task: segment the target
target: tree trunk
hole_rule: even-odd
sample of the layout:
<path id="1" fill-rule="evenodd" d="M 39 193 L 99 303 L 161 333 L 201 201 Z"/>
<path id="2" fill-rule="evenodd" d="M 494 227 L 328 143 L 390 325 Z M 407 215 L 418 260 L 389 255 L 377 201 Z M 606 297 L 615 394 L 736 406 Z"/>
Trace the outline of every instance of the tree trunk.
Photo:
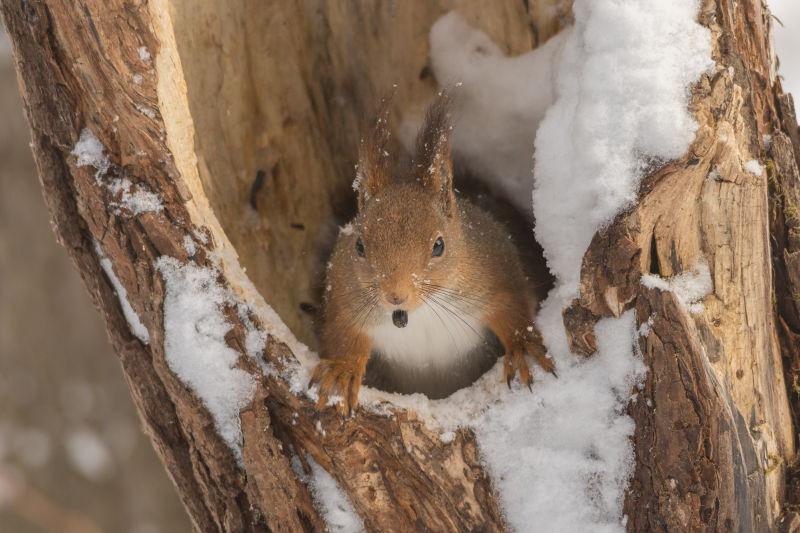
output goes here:
<path id="1" fill-rule="evenodd" d="M 108 329 L 145 428 L 199 531 L 323 530 L 325 526 L 308 489 L 291 464 L 292 454 L 311 457 L 338 481 L 369 530 L 503 530 L 504 518 L 472 433 L 462 429 L 447 443 L 413 413 L 397 408 L 392 418 L 361 410 L 346 420 L 329 410 L 318 412 L 307 397 L 295 394 L 285 372 L 303 349 L 294 336 L 314 347 L 312 328 L 297 304 L 314 299 L 315 264 L 306 253 L 320 240 L 326 219 L 352 210 L 350 183 L 358 139 L 358 120 L 392 82 L 398 82 L 396 109 L 420 108 L 436 88 L 427 65 L 427 33 L 437 17 L 453 6 L 513 55 L 535 47 L 570 21 L 567 0 L 474 2 L 230 2 L 85 0 L 81 2 L 1 0 L 32 133 L 32 147 L 55 232 L 76 263 Z M 698 19 L 712 31 L 714 59 L 727 68 L 705 77 L 693 90 L 692 109 L 700 126 L 690 153 L 655 170 L 643 181 L 639 203 L 597 234 L 584 258 L 580 297 L 564 314 L 573 351 L 590 355 L 594 350 L 593 326 L 597 320 L 635 308 L 639 325 L 650 324 L 638 342 L 650 373 L 629 412 L 634 417 L 636 465 L 624 508 L 629 530 L 774 530 L 786 503 L 786 473 L 794 457 L 800 377 L 800 274 L 798 134 L 791 98 L 782 93 L 769 40 L 769 14 L 758 0 L 705 0 Z M 241 411 L 242 457 L 231 451 L 201 399 L 172 371 L 165 348 L 164 311 L 170 288 L 156 262 L 164 256 L 216 272 L 215 281 L 249 309 L 227 305 L 227 345 L 241 355 L 236 366 L 255 380 L 253 398 Z M 673 295 L 640 284 L 645 273 L 667 277 L 691 269 L 704 257 L 715 286 L 701 313 L 689 314 Z M 85 127 L 95 133 L 111 163 L 105 172 L 83 165 L 72 153 Z M 126 179 L 136 190 L 157 193 L 162 208 L 137 211 L 125 207 L 125 192 L 102 184 Z M 247 357 L 250 333 L 266 332 L 266 348 L 255 358 Z M 101 260 L 106 257 L 132 309 L 124 310 Z M 135 311 L 149 335 L 146 343 L 130 331 L 130 313 Z M 751 158 L 766 164 L 760 178 L 742 169 Z M 278 325 L 273 308 L 293 333 Z"/>

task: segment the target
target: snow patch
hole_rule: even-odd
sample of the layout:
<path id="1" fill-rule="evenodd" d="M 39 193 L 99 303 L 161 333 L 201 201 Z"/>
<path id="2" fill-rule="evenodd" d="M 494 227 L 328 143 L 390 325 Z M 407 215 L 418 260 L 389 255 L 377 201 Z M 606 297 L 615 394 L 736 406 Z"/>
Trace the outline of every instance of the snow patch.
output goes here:
<path id="1" fill-rule="evenodd" d="M 149 107 L 138 103 L 134 105 L 136 110 L 147 117 L 152 119 L 156 118 L 156 111 Z"/>
<path id="2" fill-rule="evenodd" d="M 360 165 L 356 165 L 355 170 L 356 168 L 356 176 L 353 181 L 351 186 L 353 190 L 359 193 L 362 185 L 365 179 L 365 175 L 363 170 Z M 364 192 L 365 196 L 368 196 L 366 189 Z"/>
<path id="3" fill-rule="evenodd" d="M 268 335 L 265 331 L 257 327 L 250 318 L 249 309 L 244 303 L 237 303 L 237 309 L 239 316 L 245 327 L 245 347 L 247 354 L 261 364 L 265 374 L 271 373 L 272 369 L 261 357 L 266 347 L 266 343 Z"/>
<path id="4" fill-rule="evenodd" d="M 142 184 L 133 185 L 129 179 L 113 177 L 104 184 L 112 194 L 120 197 L 119 202 L 112 202 L 111 206 L 125 209 L 135 216 L 147 212 L 160 212 L 164 207 L 160 197 L 148 189 L 146 185 Z M 88 128 L 83 128 L 78 141 L 72 150 L 71 154 L 76 156 L 76 163 L 77 167 L 90 166 L 96 169 L 95 180 L 98 185 L 103 184 L 102 177 L 108 173 L 112 165 L 105 153 L 105 148 L 93 132 Z"/>
<path id="5" fill-rule="evenodd" d="M 512 395 L 500 406 L 487 412 L 475 426 L 482 454 L 499 492 L 509 525 L 515 531 L 612 531 L 621 529 L 621 509 L 633 459 L 630 439 L 634 430 L 633 420 L 623 414 L 634 387 L 644 376 L 646 370 L 640 359 L 634 358 L 633 343 L 635 319 L 632 309 L 618 319 L 603 319 L 595 327 L 599 352 L 585 361 L 569 361 L 567 368 L 559 367 L 559 379 L 538 384 L 533 400 L 523 393 Z"/>
<path id="6" fill-rule="evenodd" d="M 555 99 L 553 77 L 556 57 L 566 38 L 566 33 L 557 35 L 538 48 L 522 55 L 509 57 L 483 32 L 473 28 L 455 11 L 442 16 L 432 27 L 430 35 L 432 71 L 441 86 L 456 86 L 454 105 L 455 126 L 451 137 L 455 160 L 469 169 L 473 175 L 482 177 L 495 193 L 505 197 L 524 213 L 531 214 L 530 195 L 533 185 L 531 170 L 536 127 Z M 403 139 L 409 147 L 420 121 L 412 121 L 403 126 Z"/>
<path id="7" fill-rule="evenodd" d="M 645 337 L 649 336 L 653 326 L 654 322 L 654 318 L 651 314 L 647 321 L 642 322 L 638 330 L 638 335 L 641 337 Z"/>
<path id="8" fill-rule="evenodd" d="M 76 156 L 76 165 L 79 167 L 86 166 L 90 166 L 96 169 L 95 179 L 99 182 L 100 178 L 109 170 L 111 164 L 104 152 L 104 146 L 89 128 L 84 128 L 81 132 L 79 139 L 71 152 L 72 155 Z"/>
<path id="9" fill-rule="evenodd" d="M 149 331 L 143 324 L 140 318 L 129 302 L 127 296 L 127 291 L 114 272 L 111 261 L 106 257 L 99 243 L 95 241 L 95 250 L 97 255 L 100 260 L 100 264 L 110 281 L 117 295 L 124 316 L 129 326 L 130 331 L 145 344 L 149 344 Z"/>
<path id="10" fill-rule="evenodd" d="M 140 60 L 144 62 L 149 62 L 151 59 L 151 55 L 147 47 L 143 46 L 140 46 L 137 51 L 140 59 Z"/>
<path id="11" fill-rule="evenodd" d="M 744 169 L 751 174 L 755 176 L 761 176 L 763 173 L 763 168 L 761 164 L 757 160 L 753 159 L 748 161 L 744 164 Z"/>
<path id="12" fill-rule="evenodd" d="M 447 444 L 451 442 L 455 439 L 456 435 L 455 431 L 445 431 L 445 432 L 440 433 L 439 438 L 442 443 Z"/>
<path id="13" fill-rule="evenodd" d="M 113 180 L 109 188 L 116 193 L 121 193 L 120 201 L 113 204 L 118 207 L 125 209 L 135 216 L 147 212 L 158 212 L 162 211 L 164 207 L 160 197 L 151 191 L 143 184 L 132 185 L 127 178 Z"/>
<path id="14" fill-rule="evenodd" d="M 197 251 L 197 247 L 195 242 L 193 238 L 189 235 L 185 235 L 183 239 L 183 245 L 186 252 L 189 257 L 193 257 Z"/>
<path id="15" fill-rule="evenodd" d="M 559 55 L 556 75 L 557 99 L 541 124 L 536 137 L 534 212 L 537 220 L 536 237 L 543 246 L 551 271 L 558 277 L 560 291 L 575 294 L 583 254 L 597 229 L 635 201 L 639 183 L 649 162 L 676 158 L 685 153 L 693 139 L 697 125 L 688 111 L 688 87 L 715 66 L 710 56 L 710 32 L 696 22 L 697 4 L 696 0 L 643 0 L 626 2 L 581 0 L 574 3 L 575 22 Z"/>
<path id="16" fill-rule="evenodd" d="M 308 455 L 307 460 L 311 470 L 310 486 L 312 496 L 324 519 L 331 533 L 355 533 L 365 531 L 362 521 L 356 512 L 346 494 L 339 486 L 335 479 Z"/>
<path id="17" fill-rule="evenodd" d="M 225 337 L 232 327 L 223 314 L 223 307 L 235 305 L 234 296 L 217 282 L 218 272 L 214 269 L 191 264 L 182 264 L 176 259 L 162 256 L 156 263 L 166 285 L 164 304 L 164 345 L 166 360 L 172 371 L 197 394 L 211 414 L 218 432 L 234 453 L 238 460 L 242 460 L 242 437 L 239 413 L 250 401 L 255 390 L 255 380 L 246 372 L 236 367 L 239 353 L 226 343 Z"/>
<path id="18" fill-rule="evenodd" d="M 561 312 L 577 294 L 582 257 L 596 231 L 635 202 L 640 180 L 651 164 L 679 157 L 690 147 L 697 125 L 688 111 L 689 86 L 713 68 L 709 31 L 695 22 L 698 4 L 695 0 L 618 2 L 609 0 L 577 0 L 574 4 L 575 24 L 560 51 L 556 76 L 556 103 L 549 109 L 536 134 L 533 203 L 537 223 L 536 234 L 558 283 L 542 306 L 537 321 L 550 355 L 580 368 L 572 377 L 559 366 L 559 386 L 568 389 L 594 370 L 596 379 L 588 379 L 579 394 L 596 397 L 594 402 L 584 404 L 581 397 L 560 419 L 554 417 L 547 432 L 556 434 L 574 427 L 574 434 L 564 441 L 567 450 L 574 450 L 570 438 L 587 446 L 577 469 L 570 459 L 541 478 L 548 481 L 535 486 L 547 487 L 554 478 L 558 487 L 572 486 L 579 496 L 571 508 L 561 508 L 557 498 L 537 516 L 545 530 L 623 530 L 621 504 L 628 478 L 632 471 L 633 457 L 627 438 L 633 430 L 633 421 L 624 413 L 625 397 L 645 372 L 631 345 L 635 334 L 631 312 L 618 319 L 606 319 L 597 325 L 598 354 L 581 365 L 569 352 Z M 523 508 L 509 515 L 523 518 Z M 510 517 L 520 528 L 526 523 Z"/>
<path id="19" fill-rule="evenodd" d="M 641 283 L 648 288 L 673 292 L 682 306 L 693 314 L 701 313 L 704 309 L 702 299 L 713 292 L 713 283 L 708 265 L 705 261 L 700 261 L 693 269 L 668 279 L 650 274 L 642 276 Z"/>

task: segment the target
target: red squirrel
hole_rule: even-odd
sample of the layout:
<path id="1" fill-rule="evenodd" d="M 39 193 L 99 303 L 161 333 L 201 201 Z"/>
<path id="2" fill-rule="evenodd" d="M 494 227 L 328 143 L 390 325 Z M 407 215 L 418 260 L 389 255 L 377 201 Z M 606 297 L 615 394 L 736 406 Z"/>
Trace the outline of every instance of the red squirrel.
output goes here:
<path id="1" fill-rule="evenodd" d="M 321 359 L 312 374 L 311 385 L 318 384 L 318 407 L 323 408 L 332 394 L 342 395 L 340 410 L 346 415 L 358 404 L 358 392 L 370 364 L 371 384 L 381 383 L 384 390 L 405 393 L 422 392 L 432 398 L 442 398 L 469 384 L 490 368 L 501 353 L 504 358 L 504 375 L 509 385 L 516 374 L 529 388 L 533 379 L 524 354 L 530 354 L 543 369 L 554 373 L 553 361 L 547 357 L 540 336 L 531 320 L 536 302 L 525 275 L 519 253 L 507 232 L 492 216 L 454 193 L 447 95 L 441 95 L 429 108 L 416 142 L 416 155 L 402 172 L 393 172 L 388 153 L 388 111 L 385 107 L 360 147 L 355 186 L 359 207 L 355 219 L 340 232 L 329 264 L 321 320 Z"/>

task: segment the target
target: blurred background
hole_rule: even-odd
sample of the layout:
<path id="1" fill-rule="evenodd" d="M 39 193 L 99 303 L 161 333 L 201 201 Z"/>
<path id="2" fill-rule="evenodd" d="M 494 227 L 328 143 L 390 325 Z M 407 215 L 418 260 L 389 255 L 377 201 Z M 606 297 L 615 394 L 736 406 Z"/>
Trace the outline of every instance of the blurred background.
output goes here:
<path id="1" fill-rule="evenodd" d="M 91 533 L 100 531 L 134 533 L 188 532 L 191 528 L 181 505 L 146 436 L 142 432 L 117 361 L 110 348 L 103 326 L 66 252 L 55 241 L 30 154 L 28 127 L 24 119 L 8 41 L 0 24 L 0 533 L 55 532 Z M 800 0 L 774 0 L 768 1 L 777 20 L 774 32 L 785 90 L 800 95 Z"/>
<path id="2" fill-rule="evenodd" d="M 24 118 L 9 43 L 0 24 L 0 533 L 67 532 L 173 533 L 191 531 L 189 521 L 137 418 L 118 361 L 111 349 L 102 323 L 67 253 L 55 241 L 29 149 L 29 129 Z"/>

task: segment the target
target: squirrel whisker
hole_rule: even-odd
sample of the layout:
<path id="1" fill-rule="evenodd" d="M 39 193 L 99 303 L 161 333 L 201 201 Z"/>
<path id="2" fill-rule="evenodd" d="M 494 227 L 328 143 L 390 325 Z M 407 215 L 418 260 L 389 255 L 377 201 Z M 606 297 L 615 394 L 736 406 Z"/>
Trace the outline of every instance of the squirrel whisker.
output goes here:
<path id="1" fill-rule="evenodd" d="M 478 338 L 482 339 L 484 337 L 479 332 L 475 330 L 473 326 L 471 325 L 461 316 L 444 300 L 430 294 L 432 301 L 437 303 L 441 309 L 446 311 L 466 325 Z M 463 309 L 459 309 L 459 311 L 463 311 Z"/>

